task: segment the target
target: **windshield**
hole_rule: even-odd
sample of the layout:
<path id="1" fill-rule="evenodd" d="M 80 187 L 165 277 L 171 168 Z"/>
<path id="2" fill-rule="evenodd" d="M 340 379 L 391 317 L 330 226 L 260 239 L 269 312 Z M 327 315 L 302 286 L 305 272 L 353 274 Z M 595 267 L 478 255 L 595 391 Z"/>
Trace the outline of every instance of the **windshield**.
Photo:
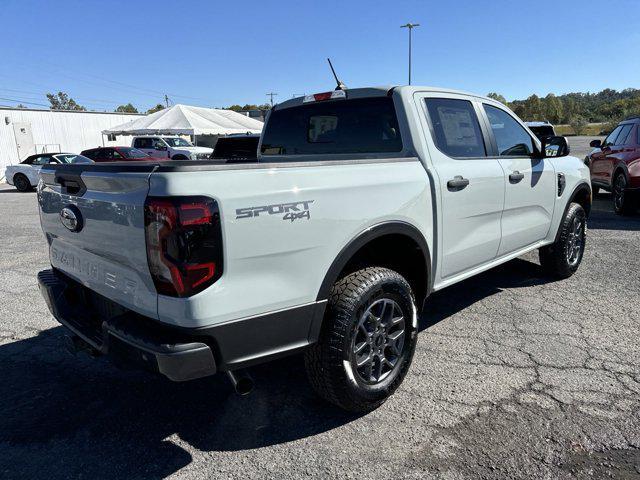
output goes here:
<path id="1" fill-rule="evenodd" d="M 193 145 L 189 142 L 181 138 L 177 137 L 173 137 L 171 138 L 163 138 L 164 141 L 171 147 L 192 147 Z"/>
<path id="2" fill-rule="evenodd" d="M 126 158 L 133 159 L 137 159 L 148 158 L 149 155 L 142 151 L 135 148 L 129 147 L 119 147 L 118 152 L 122 154 Z"/>
<path id="3" fill-rule="evenodd" d="M 74 154 L 64 154 L 60 155 L 57 155 L 54 157 L 62 163 L 74 163 L 74 160 L 78 157 L 80 157 L 80 155 Z"/>
<path id="4" fill-rule="evenodd" d="M 91 159 L 78 154 L 61 154 L 54 157 L 61 163 L 65 163 L 69 164 L 76 163 L 94 163 Z"/>

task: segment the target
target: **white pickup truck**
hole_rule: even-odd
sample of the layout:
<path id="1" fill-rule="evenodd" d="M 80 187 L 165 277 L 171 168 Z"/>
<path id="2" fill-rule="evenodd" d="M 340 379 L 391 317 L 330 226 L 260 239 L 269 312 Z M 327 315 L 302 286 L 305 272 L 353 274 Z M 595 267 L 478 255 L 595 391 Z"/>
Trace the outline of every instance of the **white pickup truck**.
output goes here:
<path id="1" fill-rule="evenodd" d="M 347 410 L 368 411 L 380 405 L 400 385 L 410 366 L 417 339 L 418 319 L 429 294 L 538 248 L 542 266 L 551 276 L 568 277 L 578 269 L 585 246 L 586 221 L 591 205 L 590 173 L 580 159 L 570 157 L 564 137 L 547 138 L 543 145 L 508 108 L 488 98 L 436 88 L 407 86 L 338 90 L 290 100 L 274 107 L 266 122 L 256 160 L 245 162 L 172 162 L 43 166 L 38 192 L 42 227 L 49 245 L 51 269 L 39 273 L 39 285 L 53 315 L 71 331 L 70 343 L 75 350 L 89 350 L 140 364 L 178 382 L 226 371 L 240 392 L 248 390 L 250 383 L 243 368 L 296 352 L 303 352 L 311 385 L 322 397 Z"/>
<path id="2" fill-rule="evenodd" d="M 133 138 L 131 146 L 140 150 L 155 158 L 169 158 L 173 160 L 205 160 L 210 158 L 213 152 L 213 148 L 192 145 L 189 141 L 177 136 L 165 136 L 160 135 L 156 136 L 142 136 Z"/>

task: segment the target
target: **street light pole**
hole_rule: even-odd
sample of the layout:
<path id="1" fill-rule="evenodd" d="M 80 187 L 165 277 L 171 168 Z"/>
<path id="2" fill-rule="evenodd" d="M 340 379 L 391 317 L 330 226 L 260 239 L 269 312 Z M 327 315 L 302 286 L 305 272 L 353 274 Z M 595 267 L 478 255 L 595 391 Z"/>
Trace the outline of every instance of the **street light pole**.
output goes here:
<path id="1" fill-rule="evenodd" d="M 409 54 L 408 77 L 408 84 L 411 85 L 411 78 L 412 56 L 412 29 L 421 25 L 416 23 L 415 24 L 409 23 L 406 24 L 399 27 L 402 28 L 408 28 L 409 34 Z"/>

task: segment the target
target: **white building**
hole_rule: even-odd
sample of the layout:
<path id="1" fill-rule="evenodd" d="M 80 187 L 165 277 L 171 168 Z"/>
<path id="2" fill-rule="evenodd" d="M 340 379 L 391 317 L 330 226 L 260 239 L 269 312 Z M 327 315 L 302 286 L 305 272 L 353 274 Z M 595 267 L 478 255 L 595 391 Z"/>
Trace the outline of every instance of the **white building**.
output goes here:
<path id="1" fill-rule="evenodd" d="M 43 152 L 61 152 L 79 153 L 85 149 L 105 145 L 128 145 L 121 137 L 111 142 L 106 135 L 102 135 L 102 131 L 145 115 L 134 114 L 70 111 L 44 110 L 22 108 L 0 107 L 0 181 L 4 181 L 4 173 L 6 165 L 18 163 L 31 154 Z"/>

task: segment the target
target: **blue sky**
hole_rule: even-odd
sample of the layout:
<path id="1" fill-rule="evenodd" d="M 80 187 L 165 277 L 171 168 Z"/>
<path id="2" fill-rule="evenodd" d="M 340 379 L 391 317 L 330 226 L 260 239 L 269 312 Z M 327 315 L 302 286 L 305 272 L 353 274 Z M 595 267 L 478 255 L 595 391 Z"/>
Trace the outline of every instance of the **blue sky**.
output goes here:
<path id="1" fill-rule="evenodd" d="M 596 91 L 606 88 L 640 87 L 640 2 L 636 0 L 549 0 L 349 1 L 193 1 L 1 0 L 2 42 L 0 49 L 0 97 L 47 104 L 44 92 L 62 90 L 92 109 L 113 110 L 117 104 L 131 102 L 142 110 L 162 101 L 164 91 L 174 103 L 214 106 L 267 102 L 266 92 L 277 92 L 279 101 L 297 94 L 325 91 L 334 87 L 325 57 L 331 57 L 340 77 L 350 87 L 407 83 L 407 31 L 398 27 L 405 22 L 420 23 L 413 36 L 413 83 L 461 89 L 479 93 L 500 92 L 510 100 L 536 94 Z M 0 105 L 13 103 L 0 98 Z"/>

